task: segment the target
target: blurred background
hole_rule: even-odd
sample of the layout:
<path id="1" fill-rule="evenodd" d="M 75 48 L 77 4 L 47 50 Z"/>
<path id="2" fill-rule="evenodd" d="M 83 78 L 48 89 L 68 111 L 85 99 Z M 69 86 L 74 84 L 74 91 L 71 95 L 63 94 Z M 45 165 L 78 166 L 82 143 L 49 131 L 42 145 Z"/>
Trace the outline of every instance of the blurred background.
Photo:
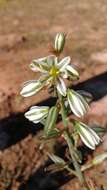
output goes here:
<path id="1" fill-rule="evenodd" d="M 41 132 L 41 126 L 35 126 L 24 118 L 24 113 L 31 105 L 38 104 L 42 105 L 47 104 L 51 105 L 52 101 L 46 91 L 42 91 L 37 96 L 23 99 L 20 95 L 21 86 L 23 82 L 39 77 L 29 70 L 29 64 L 33 59 L 46 56 L 50 53 L 50 46 L 53 38 L 57 32 L 65 32 L 67 35 L 67 39 L 65 49 L 63 53 L 64 57 L 70 55 L 73 63 L 78 69 L 81 77 L 79 81 L 74 83 L 74 89 L 82 89 L 92 93 L 93 97 L 93 101 L 91 104 L 91 109 L 84 120 L 91 125 L 98 125 L 107 128 L 107 0 L 57 0 L 32 0 L 28 1 L 24 0 L 0 0 L 0 190 L 46 190 L 50 189 L 71 190 L 75 188 L 79 190 L 79 185 L 75 179 L 72 180 L 64 175 L 53 175 L 44 172 L 44 165 L 47 158 L 44 149 L 41 154 L 38 147 L 40 143 L 39 137 Z M 104 185 L 105 190 L 107 190 L 107 162 L 104 162 L 102 165 L 89 171 L 87 175 L 91 177 L 99 186 Z M 100 152 L 107 151 L 107 146 L 106 133 L 103 138 L 102 146 L 97 149 L 95 154 Z"/>

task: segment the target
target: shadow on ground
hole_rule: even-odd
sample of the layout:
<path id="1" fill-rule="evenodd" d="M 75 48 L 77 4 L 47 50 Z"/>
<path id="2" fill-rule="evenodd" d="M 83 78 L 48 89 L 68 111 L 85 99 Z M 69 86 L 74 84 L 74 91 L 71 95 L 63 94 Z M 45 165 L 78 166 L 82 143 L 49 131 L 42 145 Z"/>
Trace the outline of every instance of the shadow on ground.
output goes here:
<path id="1" fill-rule="evenodd" d="M 60 187 L 69 181 L 70 180 L 74 178 L 70 176 L 69 176 L 64 172 L 58 172 L 51 174 L 53 173 L 48 173 L 44 172 L 44 168 L 47 166 L 42 166 L 42 167 L 38 169 L 34 175 L 30 177 L 30 178 L 26 184 L 22 184 L 20 188 L 18 189 L 21 190 L 30 189 L 35 190 L 35 186 L 36 188 L 36 190 L 58 190 L 59 188 Z"/>
<path id="2" fill-rule="evenodd" d="M 24 183 L 20 186 L 19 190 L 25 190 L 30 189 L 35 190 L 35 186 L 36 188 L 36 190 L 56 190 L 60 189 L 60 187 L 67 183 L 69 181 L 75 178 L 75 177 L 70 174 L 70 176 L 67 171 L 63 170 L 63 171 L 54 172 L 47 170 L 50 165 L 54 163 L 49 159 L 45 162 L 45 164 L 38 168 L 38 170 L 31 176 L 30 176 L 29 180 L 25 183 Z M 62 146 L 61 144 L 58 145 L 57 143 L 57 146 L 55 148 L 55 154 L 59 156 L 60 157 L 64 158 L 64 160 L 66 160 L 65 153 L 66 155 L 66 150 L 67 146 L 66 145 Z M 93 153 L 94 152 L 86 147 L 82 146 L 77 148 L 81 151 L 82 151 L 84 159 L 83 161 L 82 159 L 82 163 L 83 163 L 87 160 L 85 160 L 87 156 L 88 155 L 92 155 Z M 73 167 L 73 165 L 70 166 Z"/>

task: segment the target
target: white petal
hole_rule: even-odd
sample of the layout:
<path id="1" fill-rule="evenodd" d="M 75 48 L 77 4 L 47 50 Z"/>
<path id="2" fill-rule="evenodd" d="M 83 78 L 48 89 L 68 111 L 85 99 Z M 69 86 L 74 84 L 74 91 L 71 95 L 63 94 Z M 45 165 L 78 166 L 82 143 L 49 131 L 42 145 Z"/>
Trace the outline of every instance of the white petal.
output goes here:
<path id="1" fill-rule="evenodd" d="M 29 109 L 36 112 L 42 112 L 50 108 L 47 106 L 33 106 Z"/>
<path id="2" fill-rule="evenodd" d="M 57 59 L 58 58 L 54 55 L 49 55 L 51 56 L 47 56 L 47 62 L 49 69 Z"/>
<path id="3" fill-rule="evenodd" d="M 83 115 L 82 116 L 86 113 L 89 108 L 88 104 L 84 98 L 82 97 L 84 96 L 82 96 L 78 93 L 74 91 L 73 91 L 75 95 L 75 97 L 76 95 L 80 104 L 80 106 L 83 111 Z"/>
<path id="4" fill-rule="evenodd" d="M 66 96 L 66 86 L 63 80 L 64 79 L 59 78 L 59 80 L 57 82 L 57 89 L 62 96 Z"/>
<path id="5" fill-rule="evenodd" d="M 35 72 L 40 72 L 44 73 L 47 72 L 43 69 L 42 64 L 38 63 L 40 64 L 38 64 L 35 59 L 30 65 L 30 69 Z"/>
<path id="6" fill-rule="evenodd" d="M 85 101 L 83 97 L 74 91 L 73 90 L 69 90 L 68 93 L 68 100 L 70 107 L 72 111 L 77 117 L 81 117 L 82 116 L 87 112 L 88 106 L 87 102 Z"/>
<path id="7" fill-rule="evenodd" d="M 77 70 L 71 65 L 67 65 L 66 67 L 67 71 L 68 71 L 72 74 L 71 75 L 78 77 L 79 77 L 79 74 Z"/>
<path id="8" fill-rule="evenodd" d="M 84 144 L 87 144 L 85 145 L 91 148 L 91 149 L 95 149 L 95 144 L 96 146 L 94 139 L 93 140 L 93 135 L 90 133 L 89 128 L 88 126 L 80 122 L 80 132 L 79 133 L 82 140 L 83 140 Z"/>
<path id="9" fill-rule="evenodd" d="M 77 97 L 74 96 L 70 97 L 68 95 L 68 101 L 71 109 L 74 114 L 78 117 L 80 117 L 84 115 L 84 113 L 82 109 L 82 107 L 80 107 L 80 102 Z"/>
<path id="10" fill-rule="evenodd" d="M 63 72 L 59 74 L 62 76 L 62 78 L 67 79 L 68 77 L 68 75 L 67 70 L 63 70 L 65 71 L 61 71 Z"/>
<path id="11" fill-rule="evenodd" d="M 40 59 L 35 59 L 35 62 L 40 63 L 42 63 L 47 62 L 47 58 L 50 56 L 45 56 L 47 57 L 38 58 Z"/>
<path id="12" fill-rule="evenodd" d="M 90 142 L 88 142 L 84 136 L 80 133 L 79 134 L 81 139 L 84 144 L 88 147 L 93 150 L 95 150 L 95 145 L 90 144 Z M 88 136 L 89 138 L 89 135 Z M 90 136 L 90 138 L 91 138 L 91 137 Z"/>
<path id="13" fill-rule="evenodd" d="M 33 60 L 33 61 L 30 65 L 30 69 L 34 71 L 34 72 L 38 72 L 47 73 L 48 69 L 49 71 L 50 66 L 52 63 L 55 57 L 54 55 L 50 55 L 50 56 L 45 57 Z"/>
<path id="14" fill-rule="evenodd" d="M 47 115 L 45 113 L 41 113 L 37 114 L 33 115 L 35 114 L 29 115 L 29 113 L 28 111 L 25 115 L 26 118 L 33 122 L 35 122 L 42 119 L 44 116 L 45 115 Z"/>
<path id="15" fill-rule="evenodd" d="M 100 137 L 99 137 L 93 129 L 89 128 L 88 129 L 93 137 L 93 139 L 95 143 L 95 145 L 98 145 L 101 141 Z"/>
<path id="16" fill-rule="evenodd" d="M 87 129 L 85 130 L 88 130 L 92 137 L 95 144 L 96 145 L 100 144 L 98 143 L 101 142 L 101 140 L 99 136 L 97 134 L 93 129 L 89 127 L 85 124 L 81 122 L 79 123 L 85 128 Z"/>
<path id="17" fill-rule="evenodd" d="M 27 81 L 26 84 L 25 82 L 22 90 L 20 93 L 22 96 L 27 97 L 31 96 L 37 93 L 43 86 L 43 83 L 42 85 L 40 81 L 32 80 L 31 81 Z"/>
<path id="18" fill-rule="evenodd" d="M 60 71 L 64 71 L 66 67 L 70 62 L 71 60 L 70 56 L 63 58 L 57 65 L 60 70 Z"/>
<path id="19" fill-rule="evenodd" d="M 92 149 L 95 149 L 95 146 L 99 144 L 101 141 L 100 137 L 89 127 L 85 124 L 81 122 L 80 122 L 76 125 L 80 128 L 76 128 L 79 129 L 78 131 L 82 141 L 85 143 L 83 144 L 87 144 L 85 145 Z"/>
<path id="20" fill-rule="evenodd" d="M 43 118 L 47 116 L 48 112 L 48 110 L 49 108 L 45 106 L 40 106 L 42 107 L 36 106 L 32 106 L 34 107 L 31 107 L 29 111 L 25 113 L 25 117 L 29 120 L 35 123 L 36 123 L 40 122 Z"/>

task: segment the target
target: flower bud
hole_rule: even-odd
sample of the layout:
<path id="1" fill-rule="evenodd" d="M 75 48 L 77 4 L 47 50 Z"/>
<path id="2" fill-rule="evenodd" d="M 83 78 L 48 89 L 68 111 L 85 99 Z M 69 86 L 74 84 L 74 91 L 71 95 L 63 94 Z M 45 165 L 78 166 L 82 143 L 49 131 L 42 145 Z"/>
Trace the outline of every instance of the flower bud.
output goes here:
<path id="1" fill-rule="evenodd" d="M 63 50 L 65 43 L 65 34 L 63 33 L 57 33 L 55 38 L 54 47 L 54 48 L 57 53 L 61 53 Z"/>
<path id="2" fill-rule="evenodd" d="M 74 127 L 76 127 L 78 133 L 81 139 L 86 146 L 93 150 L 95 150 L 96 147 L 101 141 L 100 137 L 97 135 L 95 131 L 88 126 L 81 122 L 77 121 L 74 120 L 73 123 Z"/>
<path id="3" fill-rule="evenodd" d="M 85 115 L 89 109 L 89 107 L 87 103 L 83 97 L 78 93 L 75 91 L 71 89 L 68 89 L 67 94 L 68 101 L 71 109 L 72 111 L 77 117 L 81 117 Z"/>
<path id="4" fill-rule="evenodd" d="M 96 165 L 102 163 L 106 158 L 107 160 L 107 152 L 103 153 L 102 154 L 95 157 L 92 162 L 94 164 L 92 165 Z"/>
<path id="5" fill-rule="evenodd" d="M 41 122 L 43 119 L 47 117 L 49 109 L 49 107 L 45 106 L 34 106 L 30 108 L 30 110 L 25 113 L 25 117 L 30 121 L 31 121 L 36 124 L 37 123 Z"/>
<path id="6" fill-rule="evenodd" d="M 34 95 L 38 92 L 43 88 L 43 85 L 41 81 L 39 80 L 30 80 L 26 82 L 25 82 L 22 89 L 20 93 L 23 97 L 28 97 Z"/>

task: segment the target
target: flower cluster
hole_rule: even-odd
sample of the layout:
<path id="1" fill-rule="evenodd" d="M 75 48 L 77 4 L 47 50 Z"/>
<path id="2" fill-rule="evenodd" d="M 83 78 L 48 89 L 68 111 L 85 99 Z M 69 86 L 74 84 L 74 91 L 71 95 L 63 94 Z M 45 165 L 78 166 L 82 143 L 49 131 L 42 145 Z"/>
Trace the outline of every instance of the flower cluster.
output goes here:
<path id="1" fill-rule="evenodd" d="M 59 61 L 57 57 L 53 55 L 51 55 L 49 56 L 35 60 L 30 64 L 30 69 L 35 72 L 39 72 L 42 74 L 39 80 L 31 80 L 25 83 L 24 82 L 24 86 L 21 92 L 21 95 L 25 97 L 32 96 L 30 95 L 34 95 L 38 92 L 45 86 L 50 86 L 54 85 L 59 93 L 63 96 L 66 96 L 67 92 L 67 89 L 65 84 L 64 79 L 69 77 L 77 79 L 79 76 L 79 74 L 77 70 L 70 64 L 71 60 L 70 57 L 66 57 Z"/>
<path id="2" fill-rule="evenodd" d="M 66 80 L 75 80 L 79 79 L 79 74 L 73 64 L 71 64 L 71 58 L 68 56 L 60 60 L 59 56 L 53 55 L 49 55 L 49 56 L 33 60 L 31 64 L 30 65 L 30 69 L 34 72 L 38 72 L 42 74 L 38 80 L 31 80 L 24 83 L 23 88 L 21 91 L 21 95 L 25 97 L 28 97 L 36 94 L 45 87 L 51 87 L 53 86 L 58 98 L 58 94 L 62 97 L 64 102 L 67 102 L 68 105 L 71 110 L 75 116 L 79 117 L 83 117 L 87 112 L 89 110 L 89 106 L 87 100 L 80 94 L 82 93 L 77 92 L 73 89 L 67 88 L 65 81 Z M 29 111 L 25 113 L 25 117 L 29 120 L 35 123 L 41 122 L 45 119 L 45 130 L 49 131 L 52 128 L 51 132 L 56 131 L 54 129 L 58 115 L 60 112 L 60 110 L 56 109 L 55 106 L 51 108 L 47 106 L 32 106 Z M 100 139 L 96 132 L 86 125 L 80 122 L 75 121 L 73 124 L 76 129 L 78 134 L 83 142 L 87 146 L 91 149 L 95 149 L 96 145 L 100 144 Z M 65 35 L 61 33 L 60 35 L 60 33 L 56 35 L 55 40 L 54 48 L 58 53 L 62 51 L 65 43 Z M 48 133 L 46 132 L 46 134 L 50 134 Z"/>

